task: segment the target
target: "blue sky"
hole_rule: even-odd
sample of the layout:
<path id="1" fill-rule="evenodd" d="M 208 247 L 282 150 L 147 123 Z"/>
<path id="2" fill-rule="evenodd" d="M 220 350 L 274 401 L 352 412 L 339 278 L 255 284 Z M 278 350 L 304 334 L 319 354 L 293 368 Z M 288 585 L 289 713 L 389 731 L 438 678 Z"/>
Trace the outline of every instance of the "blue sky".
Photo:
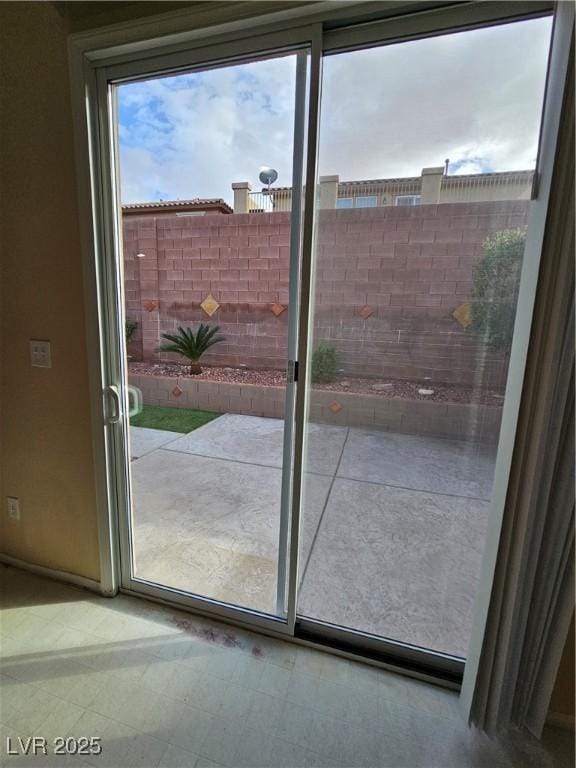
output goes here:
<path id="1" fill-rule="evenodd" d="M 119 88 L 119 105 L 122 196 L 124 202 L 195 197 L 231 197 L 231 185 L 233 181 L 257 180 L 259 166 L 272 164 L 279 172 L 279 183 L 291 184 L 291 149 L 293 141 L 295 57 L 288 57 L 125 85 Z"/>
<path id="2" fill-rule="evenodd" d="M 450 157 L 450 173 L 472 173 L 530 168 L 534 166 L 551 24 L 549 18 L 331 56 L 325 59 L 320 139 L 320 174 L 339 174 L 342 180 L 418 175 L 422 167 L 441 164 Z M 123 203 L 210 196 L 232 200 L 231 183 L 248 180 L 258 190 L 258 170 L 263 165 L 272 165 L 279 173 L 277 185 L 291 185 L 294 106 L 295 56 L 122 85 L 118 90 L 121 185 Z"/>

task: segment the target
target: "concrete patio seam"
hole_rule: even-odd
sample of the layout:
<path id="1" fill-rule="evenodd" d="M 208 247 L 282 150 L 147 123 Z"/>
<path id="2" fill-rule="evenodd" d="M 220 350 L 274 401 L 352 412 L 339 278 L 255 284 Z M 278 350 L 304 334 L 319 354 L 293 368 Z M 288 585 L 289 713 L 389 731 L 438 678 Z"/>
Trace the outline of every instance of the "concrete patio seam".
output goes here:
<path id="1" fill-rule="evenodd" d="M 388 482 L 379 482 L 372 480 L 361 479 L 342 475 L 336 475 L 334 479 L 345 480 L 353 482 L 379 486 L 383 486 L 401 490 L 405 490 L 409 492 L 425 493 L 431 495 L 445 496 L 450 498 L 467 499 L 489 503 L 492 499 L 482 497 L 469 495 L 435 491 L 427 489 L 417 488 L 413 488 Z"/>
<path id="2" fill-rule="evenodd" d="M 238 464 L 250 466 L 255 466 L 268 469 L 274 469 L 282 472 L 282 467 L 274 465 L 264 464 L 223 457 L 189 451 L 182 451 L 174 449 L 166 449 L 167 452 L 180 454 L 181 455 L 196 456 L 202 458 L 206 458 Z M 336 476 L 329 473 L 324 473 L 315 471 L 311 471 L 306 473 L 306 474 L 324 477 L 334 477 Z M 163 446 L 153 450 L 160 451 L 164 450 Z"/>
<path id="3" fill-rule="evenodd" d="M 312 553 L 321 527 L 325 512 L 327 508 L 335 480 L 338 476 L 338 472 L 345 448 L 350 432 L 350 428 L 347 428 L 346 434 L 335 470 L 334 474 L 332 477 L 326 497 L 316 529 L 313 539 L 310 546 L 306 563 L 302 572 L 302 575 L 299 586 L 303 585 Z"/>

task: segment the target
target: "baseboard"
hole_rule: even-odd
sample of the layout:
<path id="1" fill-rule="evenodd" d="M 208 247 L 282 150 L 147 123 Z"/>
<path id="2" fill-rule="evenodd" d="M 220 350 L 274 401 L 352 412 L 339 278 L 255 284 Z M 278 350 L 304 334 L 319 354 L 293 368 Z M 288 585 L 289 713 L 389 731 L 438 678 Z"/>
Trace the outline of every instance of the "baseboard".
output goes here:
<path id="1" fill-rule="evenodd" d="M 31 572 L 35 574 L 56 580 L 68 583 L 102 594 L 101 586 L 100 582 L 92 579 L 75 574 L 50 568 L 21 560 L 5 554 L 0 553 L 0 563 Z"/>
<path id="2" fill-rule="evenodd" d="M 549 712 L 546 719 L 546 724 L 554 727 L 573 732 L 575 731 L 575 720 L 574 716 L 559 713 Z"/>

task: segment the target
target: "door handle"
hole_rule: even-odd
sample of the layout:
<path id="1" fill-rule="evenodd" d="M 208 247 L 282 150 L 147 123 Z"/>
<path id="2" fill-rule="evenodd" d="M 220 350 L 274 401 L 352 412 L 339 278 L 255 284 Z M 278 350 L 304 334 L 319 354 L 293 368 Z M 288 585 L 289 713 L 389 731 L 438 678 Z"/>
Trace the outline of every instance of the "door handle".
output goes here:
<path id="1" fill-rule="evenodd" d="M 113 404 L 112 412 L 106 417 L 106 424 L 114 424 L 120 421 L 122 414 L 121 400 L 118 388 L 114 385 L 110 385 L 105 390 L 108 395 L 110 400 Z"/>
<path id="2" fill-rule="evenodd" d="M 129 385 L 127 389 L 128 393 L 129 416 L 134 416 L 141 412 L 143 407 L 143 399 L 141 390 L 133 385 Z"/>

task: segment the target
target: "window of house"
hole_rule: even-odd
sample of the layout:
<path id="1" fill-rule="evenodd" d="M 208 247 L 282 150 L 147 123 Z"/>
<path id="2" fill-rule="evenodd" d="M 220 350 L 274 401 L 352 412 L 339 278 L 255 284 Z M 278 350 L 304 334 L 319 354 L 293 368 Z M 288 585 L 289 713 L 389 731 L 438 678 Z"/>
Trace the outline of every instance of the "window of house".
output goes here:
<path id="1" fill-rule="evenodd" d="M 395 201 L 395 206 L 415 206 L 421 204 L 421 195 L 399 195 L 401 196 L 396 196 Z"/>
<path id="2" fill-rule="evenodd" d="M 343 197 L 337 199 L 336 207 L 344 209 L 344 208 L 348 209 L 353 207 L 353 198 L 349 197 Z"/>
<path id="3" fill-rule="evenodd" d="M 371 195 L 369 196 L 361 196 L 357 197 L 355 203 L 355 207 L 359 208 L 364 207 L 377 207 L 377 195 Z"/>

